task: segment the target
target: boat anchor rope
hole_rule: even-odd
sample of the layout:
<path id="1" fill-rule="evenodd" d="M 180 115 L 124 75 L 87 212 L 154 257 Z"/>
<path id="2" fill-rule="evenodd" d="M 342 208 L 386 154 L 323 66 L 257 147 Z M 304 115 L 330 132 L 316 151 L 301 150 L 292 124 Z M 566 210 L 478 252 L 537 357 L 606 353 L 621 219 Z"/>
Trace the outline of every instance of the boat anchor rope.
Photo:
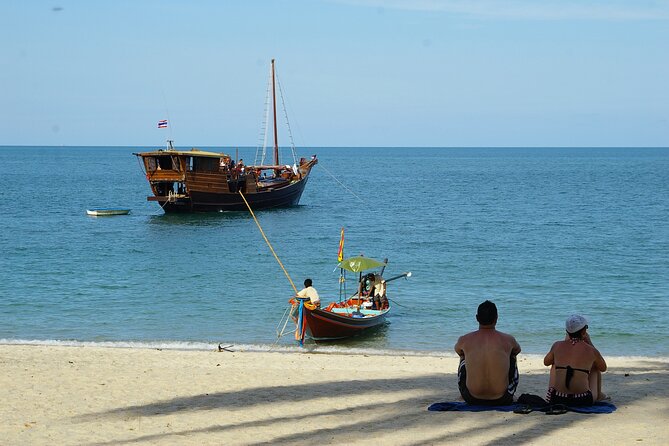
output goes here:
<path id="1" fill-rule="evenodd" d="M 241 190 L 239 193 L 247 207 L 260 231 L 260 232 L 273 255 L 280 266 L 291 285 L 297 295 L 298 291 L 295 285 L 286 269 L 279 258 L 265 234 L 260 224 L 248 202 L 245 197 Z"/>
<path id="2" fill-rule="evenodd" d="M 247 207 L 260 231 L 260 232 L 269 248 L 291 285 L 296 295 L 299 293 L 288 272 L 279 258 L 264 232 L 259 222 L 242 191 L 238 191 Z M 299 305 L 297 325 L 295 332 L 296 339 L 300 341 L 300 345 L 303 345 L 304 334 L 306 327 L 303 320 L 303 301 Z M 292 306 L 284 312 L 285 322 L 281 331 L 278 335 L 277 340 L 283 335 L 286 326 L 290 317 L 291 311 L 293 307 Z"/>

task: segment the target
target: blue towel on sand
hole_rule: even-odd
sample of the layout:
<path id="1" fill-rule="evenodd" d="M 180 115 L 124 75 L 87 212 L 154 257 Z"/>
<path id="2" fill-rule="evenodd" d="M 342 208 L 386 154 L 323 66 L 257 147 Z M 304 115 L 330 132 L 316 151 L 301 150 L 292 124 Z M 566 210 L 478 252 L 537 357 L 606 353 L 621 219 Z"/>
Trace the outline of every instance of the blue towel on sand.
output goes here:
<path id="1" fill-rule="evenodd" d="M 441 402 L 432 404 L 428 408 L 429 411 L 466 411 L 470 412 L 493 411 L 513 412 L 519 405 L 516 404 L 503 406 L 484 406 L 470 405 L 464 402 Z"/>
<path id="2" fill-rule="evenodd" d="M 617 409 L 615 405 L 611 403 L 604 401 L 599 401 L 601 402 L 596 402 L 591 406 L 577 407 L 567 406 L 567 409 L 574 412 L 583 413 L 592 413 L 601 414 L 612 413 Z"/>
<path id="3" fill-rule="evenodd" d="M 513 412 L 513 411 L 527 406 L 528 405 L 515 403 L 515 404 L 503 406 L 482 406 L 470 405 L 464 402 L 442 402 L 433 404 L 428 407 L 428 411 L 465 411 L 470 412 L 493 411 Z M 566 406 L 567 410 L 580 413 L 587 413 L 598 414 L 611 413 L 616 410 L 616 406 L 608 402 L 597 402 L 590 406 L 578 407 Z M 550 407 L 548 405 L 544 407 L 534 407 L 538 411 L 547 411 Z"/>

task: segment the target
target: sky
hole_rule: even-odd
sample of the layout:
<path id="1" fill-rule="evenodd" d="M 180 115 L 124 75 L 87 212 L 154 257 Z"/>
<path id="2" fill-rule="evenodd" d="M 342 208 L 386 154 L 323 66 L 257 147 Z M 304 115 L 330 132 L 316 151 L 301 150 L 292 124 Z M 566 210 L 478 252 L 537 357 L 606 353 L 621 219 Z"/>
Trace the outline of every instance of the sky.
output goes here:
<path id="1" fill-rule="evenodd" d="M 270 61 L 274 59 L 294 143 L 300 147 L 669 147 L 669 0 L 339 0 L 157 1 L 0 0 L 0 145 L 160 146 L 172 138 L 177 146 L 208 147 L 251 146 L 262 144 L 264 112 Z M 286 126 L 279 126 L 280 146 L 291 143 Z M 156 127 L 160 119 L 169 119 L 167 130 Z M 286 122 L 280 106 L 279 123 Z"/>

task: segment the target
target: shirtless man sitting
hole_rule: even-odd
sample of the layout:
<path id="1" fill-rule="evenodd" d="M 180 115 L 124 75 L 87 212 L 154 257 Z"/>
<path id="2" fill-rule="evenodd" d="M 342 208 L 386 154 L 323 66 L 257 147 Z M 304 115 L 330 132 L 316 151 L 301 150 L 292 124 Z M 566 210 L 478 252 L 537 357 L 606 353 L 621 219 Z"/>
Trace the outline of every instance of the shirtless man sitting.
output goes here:
<path id="1" fill-rule="evenodd" d="M 607 398 L 601 391 L 601 372 L 606 371 L 607 365 L 600 353 L 593 345 L 587 332 L 589 322 L 581 315 L 571 315 L 566 322 L 567 335 L 565 340 L 555 342 L 544 359 L 544 364 L 551 367 L 547 399 L 550 404 L 563 404 L 573 406 L 583 406 L 592 405 L 594 401 L 598 401 Z"/>
<path id="2" fill-rule="evenodd" d="M 460 337 L 455 345 L 455 351 L 460 357 L 460 362 L 458 370 L 458 383 L 460 392 L 463 398 L 468 404 L 477 405 L 509 405 L 513 403 L 513 398 L 518 382 L 518 372 L 515 358 L 522 349 L 513 336 L 495 330 L 498 314 L 495 304 L 487 300 L 478 306 L 476 318 L 479 324 L 479 329 Z"/>

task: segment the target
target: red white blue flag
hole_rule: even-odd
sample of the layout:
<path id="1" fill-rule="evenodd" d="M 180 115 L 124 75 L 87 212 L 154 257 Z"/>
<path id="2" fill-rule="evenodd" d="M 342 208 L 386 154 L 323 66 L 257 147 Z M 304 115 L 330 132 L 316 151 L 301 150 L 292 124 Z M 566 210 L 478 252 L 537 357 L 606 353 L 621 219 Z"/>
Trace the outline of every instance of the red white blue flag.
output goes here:
<path id="1" fill-rule="evenodd" d="M 168 121 L 166 120 L 161 120 L 159 121 L 158 122 L 158 128 L 167 128 L 168 124 Z"/>

